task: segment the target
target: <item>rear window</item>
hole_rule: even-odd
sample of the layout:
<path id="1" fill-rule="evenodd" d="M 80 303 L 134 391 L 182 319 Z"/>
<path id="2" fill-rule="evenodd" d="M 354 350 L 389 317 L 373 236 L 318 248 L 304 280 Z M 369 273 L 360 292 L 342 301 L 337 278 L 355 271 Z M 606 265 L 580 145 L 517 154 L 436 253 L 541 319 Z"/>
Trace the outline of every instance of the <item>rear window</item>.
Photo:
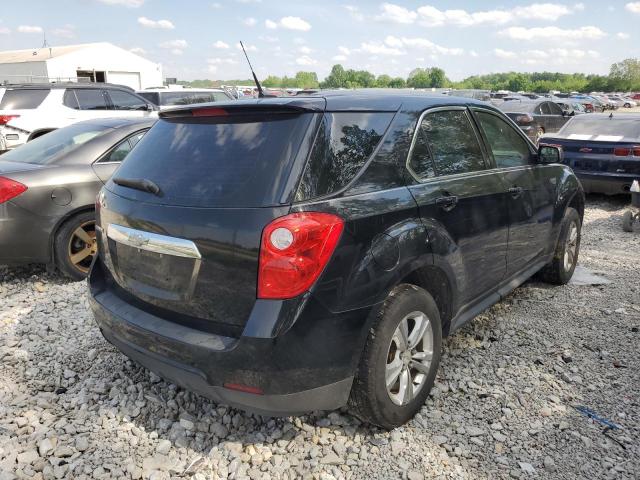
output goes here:
<path id="1" fill-rule="evenodd" d="M 0 110 L 35 109 L 42 103 L 49 93 L 51 89 L 7 89 L 0 103 Z"/>
<path id="2" fill-rule="evenodd" d="M 155 105 L 159 106 L 160 105 L 159 94 L 160 93 L 154 92 L 137 92 L 140 96 L 151 102 Z"/>
<path id="3" fill-rule="evenodd" d="M 111 129 L 104 126 L 82 123 L 55 130 L 26 143 L 19 148 L 9 151 L 1 156 L 2 161 L 6 161 L 27 163 L 44 165 L 52 163 L 73 151 L 85 143 Z"/>
<path id="4" fill-rule="evenodd" d="M 640 140 L 640 118 L 626 118 L 622 115 L 614 115 L 612 119 L 607 115 L 588 114 L 574 117 L 561 129 L 558 135 L 568 139 L 579 140 L 608 141 L 631 141 L 635 142 Z"/>
<path id="5" fill-rule="evenodd" d="M 253 207 L 279 205 L 296 153 L 312 118 L 312 114 L 254 113 L 221 117 L 160 119 L 140 141 L 118 170 L 117 176 L 121 178 L 147 179 L 157 183 L 162 194 L 158 196 L 109 183 L 111 189 L 121 196 L 160 204 L 201 207 Z"/>
<path id="6" fill-rule="evenodd" d="M 323 117 L 313 148 L 295 199 L 299 201 L 333 193 L 344 187 L 353 180 L 377 147 L 393 117 L 394 113 L 381 112 L 363 113 L 341 112 L 337 113 L 326 113 Z"/>

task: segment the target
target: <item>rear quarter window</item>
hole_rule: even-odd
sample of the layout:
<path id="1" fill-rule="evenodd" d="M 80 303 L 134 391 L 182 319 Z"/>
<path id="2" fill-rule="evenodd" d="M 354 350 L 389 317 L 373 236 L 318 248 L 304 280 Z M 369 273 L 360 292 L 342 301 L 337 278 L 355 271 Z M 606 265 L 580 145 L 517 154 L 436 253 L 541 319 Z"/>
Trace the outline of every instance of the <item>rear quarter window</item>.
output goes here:
<path id="1" fill-rule="evenodd" d="M 34 109 L 38 107 L 42 103 L 49 93 L 51 89 L 7 89 L 0 102 L 0 110 Z"/>
<path id="2" fill-rule="evenodd" d="M 324 114 L 318 133 L 296 195 L 296 201 L 300 201 L 334 193 L 349 184 L 356 176 L 373 153 L 380 142 L 394 115 L 390 112 L 338 112 Z"/>

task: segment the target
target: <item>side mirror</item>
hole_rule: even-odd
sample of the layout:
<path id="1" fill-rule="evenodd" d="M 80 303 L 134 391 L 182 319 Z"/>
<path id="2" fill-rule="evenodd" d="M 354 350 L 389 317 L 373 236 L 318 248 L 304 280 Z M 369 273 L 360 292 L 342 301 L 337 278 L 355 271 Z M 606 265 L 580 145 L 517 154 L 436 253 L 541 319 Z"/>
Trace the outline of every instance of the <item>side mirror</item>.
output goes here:
<path id="1" fill-rule="evenodd" d="M 568 115 L 568 111 L 566 110 L 562 110 L 562 116 L 564 117 Z"/>
<path id="2" fill-rule="evenodd" d="M 149 111 L 156 111 L 156 107 L 153 105 L 148 103 L 147 105 L 146 103 L 146 110 Z"/>
<path id="3" fill-rule="evenodd" d="M 562 147 L 557 145 L 540 144 L 538 148 L 538 162 L 541 164 L 554 164 L 563 162 L 563 154 Z"/>

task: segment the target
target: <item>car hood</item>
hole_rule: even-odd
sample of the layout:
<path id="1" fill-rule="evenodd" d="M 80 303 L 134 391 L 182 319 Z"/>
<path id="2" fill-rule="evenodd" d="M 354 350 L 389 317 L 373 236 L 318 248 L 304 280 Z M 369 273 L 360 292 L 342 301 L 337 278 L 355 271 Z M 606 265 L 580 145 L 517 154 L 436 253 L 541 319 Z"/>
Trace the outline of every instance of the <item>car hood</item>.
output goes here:
<path id="1" fill-rule="evenodd" d="M 44 168 L 50 167 L 52 165 L 43 165 L 27 163 L 18 162 L 2 161 L 0 158 L 0 175 L 34 170 L 38 170 Z"/>

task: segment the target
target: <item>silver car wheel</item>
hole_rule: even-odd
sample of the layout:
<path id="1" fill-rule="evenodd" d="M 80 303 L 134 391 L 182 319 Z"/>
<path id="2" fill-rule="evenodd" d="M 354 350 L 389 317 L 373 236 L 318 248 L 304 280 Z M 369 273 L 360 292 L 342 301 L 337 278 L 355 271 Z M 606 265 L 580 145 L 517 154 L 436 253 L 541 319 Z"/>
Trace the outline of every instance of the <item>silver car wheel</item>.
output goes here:
<path id="1" fill-rule="evenodd" d="M 407 405 L 418 395 L 425 383 L 430 370 L 433 353 L 434 338 L 430 320 L 424 312 L 414 311 L 403 318 L 395 330 L 388 349 L 385 376 L 387 391 L 393 403 L 400 406 Z"/>
<path id="2" fill-rule="evenodd" d="M 576 223 L 572 222 L 569 229 L 565 244 L 564 265 L 565 271 L 570 271 L 576 261 L 578 240 L 578 227 Z"/>

